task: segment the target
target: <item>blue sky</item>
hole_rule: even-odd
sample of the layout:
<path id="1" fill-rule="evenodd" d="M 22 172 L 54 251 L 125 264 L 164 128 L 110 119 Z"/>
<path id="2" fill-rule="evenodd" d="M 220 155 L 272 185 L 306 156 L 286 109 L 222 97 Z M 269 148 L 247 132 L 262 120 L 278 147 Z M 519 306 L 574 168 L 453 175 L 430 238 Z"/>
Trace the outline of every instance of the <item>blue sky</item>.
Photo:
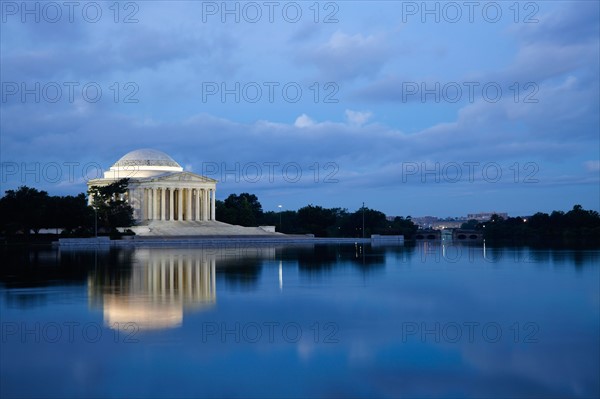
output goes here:
<path id="1" fill-rule="evenodd" d="M 2 191 L 27 184 L 55 194 L 72 194 L 86 191 L 86 179 L 95 177 L 124 154 L 138 148 L 155 148 L 166 152 L 187 169 L 219 180 L 217 197 L 223 199 L 231 193 L 250 192 L 257 194 L 265 210 L 295 209 L 308 204 L 356 209 L 363 203 L 391 215 L 459 216 L 482 211 L 506 212 L 516 216 L 557 209 L 568 210 L 576 203 L 600 211 L 599 3 L 594 1 L 478 2 L 343 1 L 335 2 L 206 2 L 196 1 L 76 2 L 71 6 L 60 2 L 1 2 L 1 96 L 0 145 Z"/>

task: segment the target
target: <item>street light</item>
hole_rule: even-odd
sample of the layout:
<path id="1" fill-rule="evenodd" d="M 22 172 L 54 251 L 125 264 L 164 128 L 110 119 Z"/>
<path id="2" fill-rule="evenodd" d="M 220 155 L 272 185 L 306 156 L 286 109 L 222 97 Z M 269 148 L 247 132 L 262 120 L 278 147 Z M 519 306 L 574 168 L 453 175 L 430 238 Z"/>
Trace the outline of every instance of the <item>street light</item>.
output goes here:
<path id="1" fill-rule="evenodd" d="M 364 202 L 362 204 L 362 237 L 364 240 L 365 236 L 365 225 L 364 227 L 365 222 L 364 219 L 365 215 L 365 211 Z"/>
<path id="2" fill-rule="evenodd" d="M 97 210 L 95 206 L 93 206 L 93 207 L 95 214 L 94 225 L 95 223 L 95 235 L 96 239 L 98 237 L 97 234 Z"/>
<path id="3" fill-rule="evenodd" d="M 280 225 L 279 231 L 282 232 L 282 215 L 281 213 L 282 209 L 282 205 L 278 205 L 279 211 L 279 223 L 280 221 L 279 225 Z"/>

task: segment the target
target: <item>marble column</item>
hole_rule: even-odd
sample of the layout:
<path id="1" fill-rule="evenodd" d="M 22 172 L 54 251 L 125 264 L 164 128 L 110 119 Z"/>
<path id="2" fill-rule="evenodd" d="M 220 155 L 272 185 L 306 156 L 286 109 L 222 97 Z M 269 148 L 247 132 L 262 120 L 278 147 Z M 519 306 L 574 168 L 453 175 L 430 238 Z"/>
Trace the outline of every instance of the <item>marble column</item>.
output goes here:
<path id="1" fill-rule="evenodd" d="M 150 188 L 147 188 L 146 190 L 146 194 L 147 200 L 146 202 L 147 206 L 147 220 L 151 220 L 152 218 L 152 193 Z"/>
<path id="2" fill-rule="evenodd" d="M 178 201 L 178 221 L 181 221 L 183 218 L 183 193 L 181 188 L 179 188 L 177 189 Z"/>
<path id="3" fill-rule="evenodd" d="M 174 192 L 173 188 L 170 187 L 169 190 L 169 220 L 172 221 L 174 220 Z"/>
<path id="4" fill-rule="evenodd" d="M 146 212 L 145 210 L 146 219 L 149 220 L 151 219 L 151 193 L 149 188 L 146 188 L 145 191 L 145 204 Z"/>
<path id="5" fill-rule="evenodd" d="M 207 191 L 206 189 L 202 189 L 202 220 L 208 220 L 207 213 Z"/>
<path id="6" fill-rule="evenodd" d="M 148 189 L 144 188 L 142 190 L 142 220 L 147 220 L 148 218 L 148 195 L 147 190 Z"/>
<path id="7" fill-rule="evenodd" d="M 153 217 L 152 215 L 153 220 L 155 220 L 159 219 L 158 210 L 159 212 L 158 190 L 157 188 L 152 188 L 153 206 Z"/>
<path id="8" fill-rule="evenodd" d="M 203 200 L 203 189 L 198 189 L 198 194 L 199 200 L 198 204 L 199 206 L 198 210 L 199 214 L 199 220 L 204 220 L 203 205 L 204 201 Z"/>
<path id="9" fill-rule="evenodd" d="M 141 220 L 145 220 L 146 218 L 146 206 L 147 208 L 146 199 L 146 190 L 143 188 L 140 189 L 141 192 L 140 197 L 141 195 L 140 208 L 141 216 Z"/>
<path id="10" fill-rule="evenodd" d="M 195 206 L 196 210 L 196 220 L 202 220 L 202 218 L 200 216 L 200 190 L 196 189 L 196 202 Z"/>
<path id="11" fill-rule="evenodd" d="M 162 187 L 161 189 L 160 187 L 161 193 L 161 210 L 160 219 L 164 221 L 165 219 L 166 221 L 166 191 L 164 187 Z"/>
<path id="12" fill-rule="evenodd" d="M 215 220 L 216 213 L 215 204 L 216 190 L 212 189 L 211 192 L 212 196 L 211 197 L 211 220 Z"/>
<path id="13" fill-rule="evenodd" d="M 192 190 L 191 188 L 187 188 L 186 205 L 186 220 L 192 220 Z"/>
<path id="14" fill-rule="evenodd" d="M 196 207 L 197 199 L 197 191 L 196 189 L 192 189 L 192 220 L 197 220 L 197 205 Z"/>

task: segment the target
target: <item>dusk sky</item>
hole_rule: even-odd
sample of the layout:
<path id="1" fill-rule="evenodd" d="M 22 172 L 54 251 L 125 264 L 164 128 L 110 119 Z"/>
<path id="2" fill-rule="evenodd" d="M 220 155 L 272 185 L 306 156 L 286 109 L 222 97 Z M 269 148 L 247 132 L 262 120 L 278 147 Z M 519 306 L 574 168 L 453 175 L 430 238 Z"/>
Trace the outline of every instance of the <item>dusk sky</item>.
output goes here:
<path id="1" fill-rule="evenodd" d="M 216 197 L 222 200 L 232 193 L 250 192 L 257 195 L 265 210 L 294 209 L 310 204 L 356 210 L 363 204 L 391 215 L 444 217 L 491 211 L 506 212 L 512 216 L 571 209 L 574 204 L 600 211 L 600 13 L 598 1 L 470 2 L 341 1 L 337 2 L 202 2 L 198 1 L 76 2 L 1 2 L 1 192 L 25 185 L 48 191 L 52 196 L 85 192 L 87 179 L 96 177 L 129 151 L 148 147 L 167 152 L 187 170 L 219 180 Z"/>

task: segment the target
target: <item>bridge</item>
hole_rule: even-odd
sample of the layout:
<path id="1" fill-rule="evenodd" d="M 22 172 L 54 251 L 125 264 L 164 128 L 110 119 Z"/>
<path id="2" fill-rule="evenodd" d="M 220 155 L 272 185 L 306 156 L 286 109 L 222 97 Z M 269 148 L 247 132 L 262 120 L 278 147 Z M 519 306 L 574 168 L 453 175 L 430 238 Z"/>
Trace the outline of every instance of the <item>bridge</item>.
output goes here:
<path id="1" fill-rule="evenodd" d="M 439 230 L 428 229 L 426 230 L 418 230 L 415 235 L 415 239 L 418 240 L 441 240 L 441 233 L 443 231 Z"/>
<path id="2" fill-rule="evenodd" d="M 475 230 L 457 229 L 452 230 L 452 239 L 456 241 L 472 241 L 474 242 L 479 241 L 483 241 L 483 232 L 481 231 Z"/>
<path id="3" fill-rule="evenodd" d="M 456 241 L 473 242 L 478 242 L 483 240 L 483 232 L 477 230 L 455 229 L 448 229 L 440 230 L 428 229 L 426 230 L 418 230 L 415 235 L 415 240 L 428 240 L 432 241 L 437 240 L 441 240 L 443 235 L 447 237 L 451 236 L 452 240 Z"/>

